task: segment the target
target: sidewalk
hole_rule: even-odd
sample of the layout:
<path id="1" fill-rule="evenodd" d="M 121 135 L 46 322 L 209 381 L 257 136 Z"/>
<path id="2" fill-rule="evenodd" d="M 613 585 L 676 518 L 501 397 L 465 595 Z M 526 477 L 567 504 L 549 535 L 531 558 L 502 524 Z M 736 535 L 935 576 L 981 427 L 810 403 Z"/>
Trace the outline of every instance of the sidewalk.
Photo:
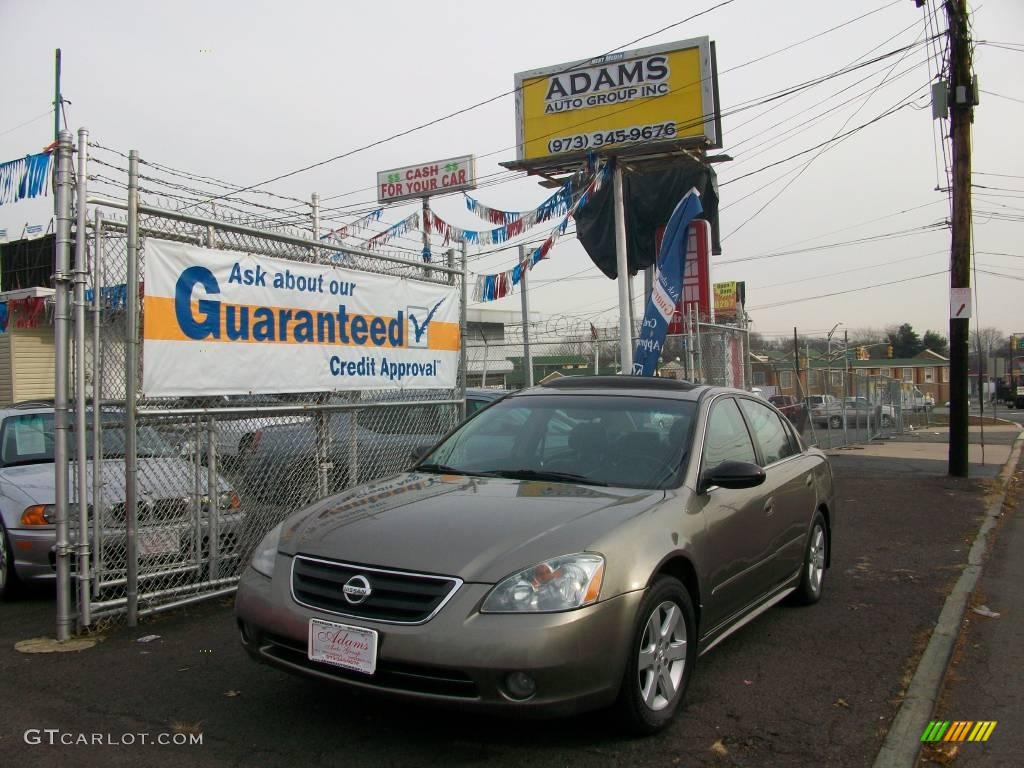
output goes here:
<path id="1" fill-rule="evenodd" d="M 936 426 L 906 432 L 889 438 L 842 448 L 826 449 L 826 453 L 833 458 L 854 454 L 867 459 L 877 459 L 890 470 L 909 473 L 944 474 L 947 468 L 948 454 L 949 426 Z M 970 478 L 995 478 L 1010 456 L 1013 444 L 1021 430 L 1016 424 L 1001 425 L 986 425 L 983 432 L 981 426 L 970 426 L 969 431 L 968 460 Z"/>
<path id="2" fill-rule="evenodd" d="M 941 697 L 933 719 L 948 721 L 998 721 L 987 742 L 931 745 L 922 750 L 919 766 L 953 765 L 959 768 L 983 768 L 1021 765 L 1024 749 L 1024 732 L 1021 728 L 1024 696 L 1024 555 L 1024 464 L 1022 460 L 1008 491 L 1002 517 L 993 533 L 994 543 L 987 556 L 981 577 L 972 597 Z M 982 616 L 973 610 L 983 606 L 998 613 L 998 617 Z"/>

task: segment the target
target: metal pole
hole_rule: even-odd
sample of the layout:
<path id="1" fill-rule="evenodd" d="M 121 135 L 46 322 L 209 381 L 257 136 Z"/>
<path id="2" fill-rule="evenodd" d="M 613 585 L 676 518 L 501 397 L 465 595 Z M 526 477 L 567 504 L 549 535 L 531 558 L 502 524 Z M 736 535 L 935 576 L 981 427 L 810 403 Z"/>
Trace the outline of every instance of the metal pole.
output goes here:
<path id="1" fill-rule="evenodd" d="M 944 0 L 948 20 L 950 91 L 950 131 L 952 143 L 952 196 L 950 282 L 951 289 L 970 287 L 972 202 L 971 195 L 971 125 L 973 121 L 973 78 L 971 56 L 970 24 L 966 0 Z M 968 370 L 969 318 L 951 316 L 949 327 L 950 367 L 950 430 L 948 452 L 948 473 L 953 476 L 967 477 L 969 473 L 968 445 L 969 437 Z"/>
<path id="2" fill-rule="evenodd" d="M 100 329 L 100 299 L 103 282 L 103 214 L 97 209 L 94 222 L 93 307 L 93 348 L 92 352 L 93 364 L 93 466 L 92 511 L 93 525 L 92 535 L 94 566 L 93 574 L 98 592 L 101 586 L 102 552 L 100 533 L 103 517 L 102 482 L 102 468 L 103 464 L 101 409 L 103 370 Z"/>
<path id="3" fill-rule="evenodd" d="M 619 311 L 620 371 L 625 375 L 632 375 L 632 338 L 629 309 L 630 298 L 623 186 L 621 165 L 615 163 L 613 180 L 614 214 Z"/>
<path id="4" fill-rule="evenodd" d="M 689 306 L 687 304 L 686 309 L 687 354 L 688 366 L 688 375 L 691 381 L 696 382 L 697 380 L 696 370 L 694 330 Z"/>
<path id="5" fill-rule="evenodd" d="M 524 365 L 526 374 L 525 383 L 527 387 L 532 387 L 534 383 L 532 354 L 530 342 L 529 327 L 530 316 L 528 292 L 528 275 L 529 271 L 526 266 L 528 247 L 520 244 L 519 249 L 520 263 L 522 274 L 520 287 L 523 323 Z"/>
<path id="6" fill-rule="evenodd" d="M 216 581 L 219 577 L 219 541 L 220 487 L 217 469 L 217 426 L 214 418 L 210 417 L 207 422 L 207 472 L 208 528 L 209 566 L 207 580 Z"/>
<path id="7" fill-rule="evenodd" d="M 695 328 L 696 347 L 695 354 L 695 373 L 699 367 L 700 374 L 699 383 L 706 383 L 706 372 L 704 362 L 703 348 L 701 342 L 700 324 L 698 312 L 696 305 L 691 305 L 690 308 L 693 319 L 693 324 Z"/>
<path id="8" fill-rule="evenodd" d="M 129 154 L 128 210 L 127 233 L 127 313 L 125 375 L 126 393 L 125 460 L 126 537 L 127 563 L 126 605 L 128 627 L 136 627 L 138 622 L 138 552 L 137 531 L 138 527 L 137 460 L 137 393 L 139 352 L 138 348 L 139 318 L 139 269 L 138 152 L 132 149 Z"/>
<path id="9" fill-rule="evenodd" d="M 594 350 L 594 375 L 599 375 L 600 368 L 599 363 L 599 355 L 600 351 L 599 340 L 596 334 L 593 340 Z"/>
<path id="10" fill-rule="evenodd" d="M 86 316 L 85 285 L 88 276 L 86 207 L 87 190 L 88 130 L 80 128 L 78 132 L 77 208 L 75 254 L 74 294 L 75 364 L 75 388 L 76 402 L 75 425 L 76 449 L 75 463 L 77 484 L 78 526 L 76 541 L 76 565 L 78 583 L 80 627 L 87 627 L 91 622 L 89 616 L 90 592 L 90 558 L 87 456 L 87 403 L 85 357 L 85 336 Z"/>
<path id="11" fill-rule="evenodd" d="M 844 399 L 843 412 L 843 423 L 844 445 L 848 444 L 847 406 L 847 402 L 850 395 L 849 382 L 848 334 L 848 330 L 844 330 L 844 372 L 843 395 Z M 867 422 L 870 426 L 870 415 Z"/>
<path id="12" fill-rule="evenodd" d="M 59 131 L 59 138 L 55 192 L 56 210 L 54 278 L 55 292 L 54 338 L 55 342 L 54 420 L 55 424 L 55 498 L 57 606 L 56 629 L 57 641 L 63 642 L 70 638 L 72 620 L 71 615 L 69 521 L 68 393 L 69 347 L 69 333 L 68 295 L 70 247 L 71 213 L 72 135 L 66 131 Z"/>
<path id="13" fill-rule="evenodd" d="M 54 107 L 54 141 L 59 143 L 60 137 L 60 123 L 62 102 L 61 87 L 61 49 L 55 49 L 55 84 Z M 56 198 L 55 201 L 55 213 L 59 213 L 56 208 Z"/>
<path id="14" fill-rule="evenodd" d="M 311 196 L 312 220 L 312 233 L 314 241 L 319 241 L 320 237 L 320 201 L 318 193 L 313 193 Z M 311 258 L 315 258 L 317 254 L 316 250 L 311 250 L 309 254 Z"/>
<path id="15" fill-rule="evenodd" d="M 430 233 L 431 210 L 429 197 L 424 197 L 422 201 L 422 240 L 423 246 L 422 257 L 423 263 L 428 264 L 432 258 L 431 250 Z M 429 268 L 425 268 L 424 273 L 425 279 L 430 279 L 432 272 Z"/>
<path id="16" fill-rule="evenodd" d="M 468 257 L 469 251 L 467 242 L 463 241 L 461 245 L 461 275 L 460 298 L 460 396 L 462 402 L 460 406 L 460 420 L 464 420 L 466 416 L 466 405 L 465 398 L 468 372 L 467 349 L 468 317 Z"/>

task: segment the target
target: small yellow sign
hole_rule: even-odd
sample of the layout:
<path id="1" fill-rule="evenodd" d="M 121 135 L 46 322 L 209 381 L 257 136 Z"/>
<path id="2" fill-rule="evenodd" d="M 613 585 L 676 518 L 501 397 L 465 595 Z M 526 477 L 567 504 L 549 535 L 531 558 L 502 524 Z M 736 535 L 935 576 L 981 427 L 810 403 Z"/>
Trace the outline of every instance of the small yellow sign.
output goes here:
<path id="1" fill-rule="evenodd" d="M 734 281 L 716 283 L 713 285 L 714 301 L 714 305 L 716 318 L 721 317 L 735 317 L 737 313 L 737 283 Z"/>
<path id="2" fill-rule="evenodd" d="M 720 146 L 714 88 L 715 75 L 709 38 L 703 38 L 634 50 L 515 74 L 518 160 L 528 160 L 635 145 L 655 145 L 687 139 L 700 146 Z"/>

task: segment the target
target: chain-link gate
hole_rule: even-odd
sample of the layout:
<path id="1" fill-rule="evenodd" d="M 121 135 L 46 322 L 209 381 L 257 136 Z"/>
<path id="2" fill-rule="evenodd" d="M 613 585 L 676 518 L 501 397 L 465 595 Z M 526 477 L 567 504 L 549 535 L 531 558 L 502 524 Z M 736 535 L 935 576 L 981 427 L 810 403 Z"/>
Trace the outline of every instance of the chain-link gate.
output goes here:
<path id="1" fill-rule="evenodd" d="M 302 505 L 355 484 L 399 472 L 410 465 L 413 450 L 432 443 L 457 424 L 465 404 L 465 357 L 458 368 L 457 388 L 413 391 L 375 390 L 261 395 L 259 382 L 252 382 L 252 394 L 213 397 L 139 398 L 143 364 L 139 330 L 145 322 L 143 282 L 148 242 L 153 238 L 452 286 L 460 290 L 460 332 L 465 332 L 465 250 L 457 267 L 455 251 L 448 251 L 447 265 L 419 263 L 327 244 L 304 233 L 261 230 L 234 222 L 138 204 L 137 179 L 129 178 L 129 202 L 84 197 L 84 176 L 79 174 L 79 204 L 91 207 L 91 222 L 80 216 L 76 234 L 88 258 L 77 279 L 83 284 L 81 311 L 74 327 L 83 338 L 71 346 L 68 426 L 72 448 L 68 454 L 67 545 L 62 547 L 58 523 L 58 597 L 77 587 L 77 621 L 80 628 L 103 618 L 126 615 L 130 624 L 139 616 L 231 592 L 255 547 L 267 532 Z M 69 622 L 58 599 L 58 636 Z M 77 449 L 84 422 L 85 451 Z M 130 170 L 137 174 L 137 157 L 132 153 Z M 78 499 L 86 500 L 85 514 L 79 512 Z M 70 583 L 61 584 L 62 569 Z"/>

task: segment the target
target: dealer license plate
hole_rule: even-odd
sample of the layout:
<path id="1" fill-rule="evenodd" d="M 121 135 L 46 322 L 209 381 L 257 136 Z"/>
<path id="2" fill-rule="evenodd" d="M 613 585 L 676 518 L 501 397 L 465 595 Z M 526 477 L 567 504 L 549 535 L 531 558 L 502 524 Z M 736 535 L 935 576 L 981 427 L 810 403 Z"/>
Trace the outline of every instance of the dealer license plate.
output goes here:
<path id="1" fill-rule="evenodd" d="M 311 619 L 309 625 L 308 659 L 326 663 L 372 675 L 375 671 L 377 658 L 378 633 L 373 630 L 315 619 Z"/>
<path id="2" fill-rule="evenodd" d="M 138 531 L 138 550 L 140 556 L 158 556 L 178 553 L 180 548 L 179 536 L 175 531 L 155 530 L 153 531 Z"/>

